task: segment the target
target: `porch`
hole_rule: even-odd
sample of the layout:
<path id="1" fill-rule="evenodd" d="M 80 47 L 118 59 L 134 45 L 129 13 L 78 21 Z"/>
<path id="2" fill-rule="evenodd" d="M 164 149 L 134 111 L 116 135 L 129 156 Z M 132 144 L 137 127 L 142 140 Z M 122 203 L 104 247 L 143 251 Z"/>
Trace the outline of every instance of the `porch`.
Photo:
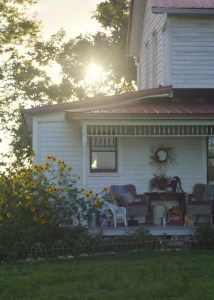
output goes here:
<path id="1" fill-rule="evenodd" d="M 165 227 L 161 226 L 156 226 L 153 225 L 149 226 L 142 226 L 149 230 L 150 234 L 151 234 L 155 236 L 188 236 L 193 235 L 196 230 L 198 226 L 184 227 L 186 226 L 180 225 L 169 225 Z M 110 237 L 119 236 L 130 235 L 135 234 L 138 229 L 143 227 L 141 226 L 134 227 L 132 226 L 126 226 L 128 227 L 122 226 L 118 226 L 115 228 L 111 226 L 107 226 L 101 227 L 96 226 L 94 227 L 89 227 L 88 230 L 89 234 L 93 235 L 97 235 L 101 230 L 104 237 L 112 236 Z"/>

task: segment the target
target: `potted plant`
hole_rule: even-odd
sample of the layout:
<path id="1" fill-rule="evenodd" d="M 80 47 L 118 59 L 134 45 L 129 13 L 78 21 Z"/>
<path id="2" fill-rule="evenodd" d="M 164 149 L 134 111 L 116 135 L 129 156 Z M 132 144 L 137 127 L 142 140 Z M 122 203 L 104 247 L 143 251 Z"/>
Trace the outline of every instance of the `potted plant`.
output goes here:
<path id="1" fill-rule="evenodd" d="M 165 174 L 154 174 L 154 177 L 151 179 L 150 184 L 150 189 L 153 190 L 160 190 L 162 191 L 166 189 L 167 187 L 167 178 Z"/>

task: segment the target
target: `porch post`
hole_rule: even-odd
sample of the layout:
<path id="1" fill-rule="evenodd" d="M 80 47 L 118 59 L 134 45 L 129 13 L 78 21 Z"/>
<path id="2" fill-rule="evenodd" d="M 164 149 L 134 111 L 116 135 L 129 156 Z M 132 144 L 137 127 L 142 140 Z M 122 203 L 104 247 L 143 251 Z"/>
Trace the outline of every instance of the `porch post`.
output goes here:
<path id="1" fill-rule="evenodd" d="M 86 187 L 87 183 L 87 125 L 83 123 L 82 128 L 82 149 L 83 153 L 82 151 L 83 157 L 83 172 L 82 176 L 83 180 L 83 186 Z"/>

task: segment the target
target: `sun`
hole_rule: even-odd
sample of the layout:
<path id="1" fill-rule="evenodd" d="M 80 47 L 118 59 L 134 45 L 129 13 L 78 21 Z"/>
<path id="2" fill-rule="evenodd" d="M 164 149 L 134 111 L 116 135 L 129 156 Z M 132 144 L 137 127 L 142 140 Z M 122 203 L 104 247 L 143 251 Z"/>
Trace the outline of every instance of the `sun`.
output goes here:
<path id="1" fill-rule="evenodd" d="M 97 64 L 93 62 L 87 67 L 85 77 L 85 81 L 89 83 L 95 83 L 100 80 L 102 79 L 104 72 L 103 68 Z"/>

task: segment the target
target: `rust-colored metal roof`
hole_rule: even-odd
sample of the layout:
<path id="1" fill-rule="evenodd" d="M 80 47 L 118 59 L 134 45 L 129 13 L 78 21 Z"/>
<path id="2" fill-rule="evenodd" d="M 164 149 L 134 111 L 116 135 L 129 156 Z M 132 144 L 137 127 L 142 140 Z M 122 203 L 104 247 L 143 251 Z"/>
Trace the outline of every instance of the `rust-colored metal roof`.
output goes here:
<path id="1" fill-rule="evenodd" d="M 214 1 L 212 0 L 151 0 L 151 3 L 152 7 L 161 8 L 184 8 L 189 9 L 193 8 L 200 9 L 213 9 L 214 7 Z"/>
<path id="2" fill-rule="evenodd" d="M 121 103 L 121 105 L 128 102 L 133 102 L 136 100 L 140 99 L 160 97 L 164 95 L 170 97 L 172 96 L 173 90 L 171 84 L 170 86 L 163 86 L 156 88 L 141 90 L 126 93 L 110 96 L 100 96 L 88 98 L 84 100 L 80 101 L 72 101 L 58 104 L 54 104 L 49 105 L 39 106 L 29 109 L 24 109 L 23 111 L 24 115 L 35 115 L 37 114 L 64 110 L 81 109 L 88 110 L 95 107 L 105 107 L 111 105 L 117 105 Z"/>
<path id="3" fill-rule="evenodd" d="M 167 116 L 176 116 L 181 117 L 190 116 L 194 117 L 195 116 L 214 116 L 214 103 L 185 103 L 187 104 L 169 102 L 171 103 L 155 103 L 151 104 L 149 103 L 145 103 L 120 107 L 102 109 L 98 109 L 87 111 L 82 112 L 82 116 L 94 115 L 95 116 L 122 116 L 126 117 L 131 116 L 154 116 L 158 117 Z M 78 114 L 78 116 L 81 115 L 81 111 L 76 112 L 69 111 L 73 115 Z"/>

